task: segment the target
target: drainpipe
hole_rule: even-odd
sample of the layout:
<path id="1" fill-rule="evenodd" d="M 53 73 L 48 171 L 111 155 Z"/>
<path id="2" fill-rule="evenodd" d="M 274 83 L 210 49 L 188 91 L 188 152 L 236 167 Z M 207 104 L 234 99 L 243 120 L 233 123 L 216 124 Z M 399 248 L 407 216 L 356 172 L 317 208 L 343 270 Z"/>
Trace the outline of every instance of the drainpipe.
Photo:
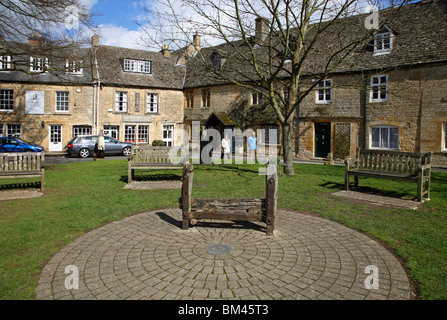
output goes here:
<path id="1" fill-rule="evenodd" d="M 365 79 L 364 92 L 364 131 L 364 149 L 366 149 L 367 145 L 367 96 L 368 91 L 367 89 L 368 79 Z"/>

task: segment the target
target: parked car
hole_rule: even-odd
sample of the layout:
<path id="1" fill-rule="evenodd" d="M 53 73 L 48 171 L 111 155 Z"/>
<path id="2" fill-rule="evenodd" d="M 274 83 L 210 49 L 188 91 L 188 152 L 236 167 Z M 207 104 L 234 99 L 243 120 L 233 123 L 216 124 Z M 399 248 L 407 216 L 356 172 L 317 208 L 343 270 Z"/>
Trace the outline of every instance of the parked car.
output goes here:
<path id="1" fill-rule="evenodd" d="M 85 158 L 93 156 L 98 138 L 98 135 L 88 135 L 86 136 L 78 136 L 69 141 L 66 146 L 66 150 L 69 155 L 79 156 Z M 131 152 L 132 143 L 122 142 L 108 136 L 104 136 L 105 144 L 105 155 L 120 155 L 129 156 Z"/>
<path id="2" fill-rule="evenodd" d="M 27 142 L 19 138 L 13 137 L 0 137 L 0 152 L 6 153 L 13 152 L 38 152 L 45 151 L 43 146 Z"/>

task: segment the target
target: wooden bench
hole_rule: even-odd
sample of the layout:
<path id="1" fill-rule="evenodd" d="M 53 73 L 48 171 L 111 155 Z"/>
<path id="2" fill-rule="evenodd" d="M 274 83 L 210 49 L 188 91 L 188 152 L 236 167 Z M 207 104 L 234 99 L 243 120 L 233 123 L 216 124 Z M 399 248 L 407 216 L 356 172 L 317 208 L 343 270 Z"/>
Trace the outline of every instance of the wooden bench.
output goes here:
<path id="1" fill-rule="evenodd" d="M 44 185 L 44 167 L 45 157 L 44 152 L 26 152 L 24 153 L 0 153 L 0 178 L 13 178 L 36 177 L 40 177 L 40 190 L 43 192 L 45 188 Z"/>
<path id="2" fill-rule="evenodd" d="M 431 153 L 410 153 L 389 151 L 373 150 L 365 150 L 357 149 L 357 155 L 354 168 L 350 168 L 350 159 L 345 159 L 345 190 L 349 190 L 349 176 L 353 175 L 355 180 L 355 186 L 358 187 L 358 176 L 404 181 L 417 182 L 418 186 L 417 191 L 417 201 L 422 202 L 430 199 L 431 167 Z"/>
<path id="3" fill-rule="evenodd" d="M 194 168 L 192 164 L 188 164 L 184 166 L 183 175 L 182 188 L 180 201 L 182 212 L 182 226 L 183 230 L 189 230 L 189 224 L 194 225 L 199 220 L 205 219 L 237 221 L 256 221 L 266 223 L 266 231 L 267 235 L 273 235 L 277 203 L 278 189 L 278 177 L 276 165 L 268 165 L 267 172 L 273 173 L 270 175 L 266 175 L 266 199 L 240 198 L 231 198 L 227 199 L 217 198 L 191 198 Z"/>
<path id="4" fill-rule="evenodd" d="M 140 169 L 182 169 L 183 165 L 187 162 L 187 159 L 181 159 L 180 163 L 176 165 L 175 161 L 171 161 L 170 157 L 170 153 L 171 147 L 159 146 L 133 146 L 131 150 L 131 154 L 128 159 L 128 183 L 131 183 L 134 178 L 134 171 Z"/>

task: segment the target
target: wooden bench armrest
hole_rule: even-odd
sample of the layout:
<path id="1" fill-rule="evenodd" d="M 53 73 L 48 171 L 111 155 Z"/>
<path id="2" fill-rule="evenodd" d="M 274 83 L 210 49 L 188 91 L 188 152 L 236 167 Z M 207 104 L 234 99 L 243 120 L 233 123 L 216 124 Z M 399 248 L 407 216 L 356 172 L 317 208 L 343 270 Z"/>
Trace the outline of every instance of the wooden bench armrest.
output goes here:
<path id="1" fill-rule="evenodd" d="M 426 165 L 421 165 L 420 168 L 421 171 L 423 171 L 427 170 L 431 168 L 431 164 L 424 164 Z"/>

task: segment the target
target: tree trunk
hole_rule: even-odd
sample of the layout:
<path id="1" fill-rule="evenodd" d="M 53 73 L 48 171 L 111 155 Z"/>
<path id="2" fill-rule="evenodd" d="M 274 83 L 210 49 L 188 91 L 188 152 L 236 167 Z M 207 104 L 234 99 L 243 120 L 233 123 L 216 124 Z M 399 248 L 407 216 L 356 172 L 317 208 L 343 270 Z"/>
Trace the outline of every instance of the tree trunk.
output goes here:
<path id="1" fill-rule="evenodd" d="M 286 176 L 290 176 L 296 174 L 294 173 L 293 156 L 293 145 L 292 128 L 291 123 L 287 122 L 283 124 L 282 123 L 283 143 L 283 153 L 285 168 L 285 172 Z"/>

